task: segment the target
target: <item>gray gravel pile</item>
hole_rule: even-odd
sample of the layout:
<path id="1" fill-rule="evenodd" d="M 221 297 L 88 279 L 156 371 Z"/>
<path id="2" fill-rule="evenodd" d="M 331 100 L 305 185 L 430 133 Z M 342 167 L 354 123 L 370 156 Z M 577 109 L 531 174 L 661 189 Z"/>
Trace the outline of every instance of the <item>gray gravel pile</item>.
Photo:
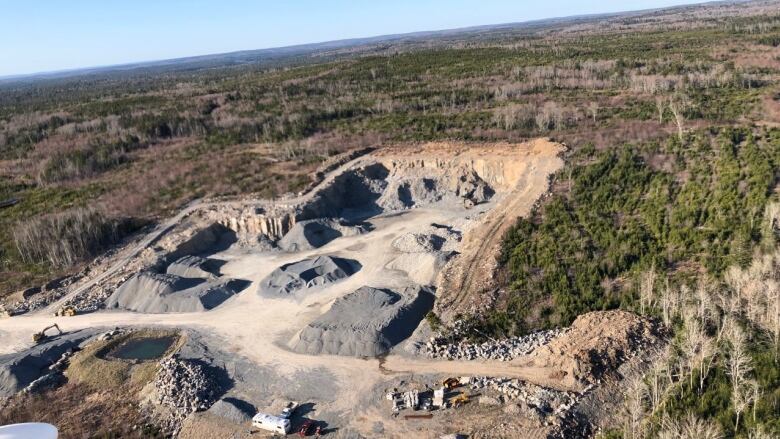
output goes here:
<path id="1" fill-rule="evenodd" d="M 221 399 L 212 405 L 208 412 L 215 415 L 240 425 L 249 425 L 255 412 L 249 404 L 243 401 L 228 397 Z"/>
<path id="2" fill-rule="evenodd" d="M 284 265 L 276 269 L 259 284 L 258 291 L 262 296 L 275 297 L 293 294 L 299 291 L 335 283 L 350 276 L 360 269 L 360 264 L 354 261 L 336 257 L 324 256 L 316 257 Z"/>
<path id="3" fill-rule="evenodd" d="M 59 359 L 47 368 L 49 370 L 45 374 L 35 380 L 25 387 L 21 392 L 23 394 L 36 393 L 51 388 L 56 387 L 61 384 L 64 380 L 63 372 L 69 363 L 70 358 L 75 352 L 75 350 L 71 348 L 64 352 Z"/>
<path id="4" fill-rule="evenodd" d="M 517 357 L 527 355 L 539 347 L 547 344 L 554 338 L 566 332 L 565 328 L 556 330 L 541 331 L 519 337 L 515 337 L 499 340 L 492 340 L 481 343 L 469 343 L 462 340 L 456 343 L 450 343 L 451 338 L 443 336 L 433 337 L 424 345 L 422 352 L 432 358 L 440 358 L 456 360 L 482 360 L 487 359 L 492 360 L 509 361 Z"/>
<path id="5" fill-rule="evenodd" d="M 179 276 L 185 278 L 192 278 L 215 279 L 219 274 L 219 261 L 214 260 L 197 256 L 189 255 L 181 258 L 170 264 L 166 269 L 167 274 Z"/>
<path id="6" fill-rule="evenodd" d="M 277 243 L 278 247 L 285 251 L 291 252 L 312 250 L 323 246 L 337 238 L 347 236 L 354 236 L 362 234 L 367 231 L 363 226 L 349 225 L 333 219 L 313 219 L 297 222 Z"/>
<path id="7" fill-rule="evenodd" d="M 154 381 L 154 386 L 157 396 L 156 402 L 171 409 L 173 416 L 170 424 L 165 428 L 174 433 L 178 432 L 181 423 L 189 414 L 207 409 L 213 404 L 218 392 L 218 385 L 209 375 L 204 367 L 193 361 L 180 359 L 174 356 L 160 362 L 160 366 Z"/>
<path id="8" fill-rule="evenodd" d="M 197 312 L 207 311 L 216 307 L 235 294 L 240 288 L 240 282 L 222 279 L 208 280 L 200 278 L 185 278 L 169 274 L 161 274 L 146 271 L 136 274 L 120 286 L 106 301 L 106 308 L 117 308 L 144 313 Z"/>
<path id="9" fill-rule="evenodd" d="M 353 292 L 336 300 L 328 311 L 305 327 L 293 340 L 292 347 L 296 352 L 313 355 L 322 354 L 367 357 L 374 357 L 385 353 L 391 348 L 411 335 L 420 322 L 433 306 L 434 296 L 429 288 L 421 287 L 407 287 L 398 291 L 364 286 Z"/>

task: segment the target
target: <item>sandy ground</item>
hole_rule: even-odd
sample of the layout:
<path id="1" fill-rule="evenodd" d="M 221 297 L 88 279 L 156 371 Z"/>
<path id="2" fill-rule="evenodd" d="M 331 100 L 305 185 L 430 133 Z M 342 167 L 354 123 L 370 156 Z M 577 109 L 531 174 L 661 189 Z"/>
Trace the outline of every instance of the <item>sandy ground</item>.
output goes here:
<path id="1" fill-rule="evenodd" d="M 489 203 L 467 210 L 460 206 L 433 206 L 370 218 L 374 230 L 367 234 L 339 238 L 316 250 L 294 253 L 276 252 L 260 253 L 234 247 L 211 257 L 228 261 L 221 269 L 226 276 L 252 281 L 249 287 L 214 310 L 202 313 L 152 314 L 106 311 L 72 317 L 54 317 L 48 312 L 0 320 L 0 354 L 23 350 L 31 346 L 30 335 L 55 321 L 65 332 L 85 328 L 151 325 L 190 328 L 224 341 L 221 350 L 243 356 L 261 367 L 271 368 L 280 376 L 295 377 L 310 371 L 318 374 L 325 371 L 334 378 L 337 390 L 331 402 L 323 403 L 323 408 L 331 412 L 349 414 L 350 421 L 365 425 L 373 408 L 366 407 L 361 399 L 379 384 L 399 375 L 413 373 L 515 377 L 564 390 L 571 390 L 552 378 L 552 370 L 524 365 L 522 361 L 508 362 L 460 362 L 431 360 L 392 353 L 383 359 L 366 359 L 323 355 L 313 356 L 297 354 L 288 349 L 288 342 L 300 329 L 327 310 L 332 301 L 364 285 L 375 287 L 401 287 L 415 283 L 434 284 L 439 273 L 430 254 L 401 253 L 392 246 L 393 241 L 404 234 L 429 228 L 432 223 L 450 225 L 465 231 L 479 224 L 484 224 L 467 241 L 468 267 L 477 268 L 473 262 L 494 249 L 505 221 L 527 212 L 535 201 L 546 189 L 548 175 L 560 166 L 556 149 L 524 151 L 529 161 L 521 171 L 520 186 L 508 192 L 507 199 L 500 194 Z M 293 297 L 273 299 L 257 295 L 257 286 L 261 280 L 279 266 L 319 255 L 331 255 L 358 260 L 363 269 L 346 280 Z M 126 250 L 116 264 L 122 264 L 141 247 L 153 242 L 159 235 L 156 231 L 136 247 Z M 196 207 L 191 205 L 175 218 L 163 224 L 158 230 L 165 230 Z M 413 276 L 389 267 L 414 267 Z M 472 249 L 482 236 L 484 243 Z"/>

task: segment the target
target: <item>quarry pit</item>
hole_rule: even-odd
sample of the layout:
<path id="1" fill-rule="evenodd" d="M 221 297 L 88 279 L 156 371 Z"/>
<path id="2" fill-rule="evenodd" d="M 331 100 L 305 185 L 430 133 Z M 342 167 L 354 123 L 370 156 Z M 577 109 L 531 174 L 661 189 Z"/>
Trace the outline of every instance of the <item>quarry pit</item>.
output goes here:
<path id="1" fill-rule="evenodd" d="M 200 201 L 192 204 L 175 217 L 94 268 L 94 275 L 75 284 L 69 293 L 43 310 L 0 320 L 1 382 L 13 382 L 13 388 L 1 389 L 6 395 L 25 386 L 8 365 L 30 350 L 29 334 L 55 322 L 68 334 L 101 328 L 174 328 L 189 334 L 177 355 L 227 373 L 233 386 L 223 389 L 215 411 L 235 412 L 235 405 L 269 411 L 285 400 L 311 401 L 314 417 L 370 438 L 377 422 L 385 424 L 383 436 L 403 435 L 405 427 L 394 430 L 382 406 L 382 387 L 410 374 L 508 377 L 566 392 L 583 392 L 587 384 L 570 373 L 579 366 L 555 358 L 568 355 L 560 352 L 508 361 L 445 361 L 426 358 L 418 350 L 433 334 L 424 318 L 431 309 L 446 317 L 479 305 L 481 293 L 489 289 L 502 233 L 547 193 L 550 176 L 562 166 L 563 145 L 540 139 L 521 144 L 470 145 L 443 143 L 386 147 L 346 161 L 327 173 L 309 192 L 273 200 Z M 227 432 L 224 418 L 207 409 L 181 421 L 180 437 L 197 437 L 197 431 Z M 52 310 L 74 307 L 75 317 L 52 317 Z M 443 429 L 431 427 L 431 436 Z"/>

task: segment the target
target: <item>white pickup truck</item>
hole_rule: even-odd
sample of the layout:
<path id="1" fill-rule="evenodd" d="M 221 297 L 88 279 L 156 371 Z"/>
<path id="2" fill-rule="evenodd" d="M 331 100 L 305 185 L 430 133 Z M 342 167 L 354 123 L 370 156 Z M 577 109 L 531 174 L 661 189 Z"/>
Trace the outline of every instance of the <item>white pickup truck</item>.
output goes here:
<path id="1" fill-rule="evenodd" d="M 290 418 L 293 414 L 296 408 L 298 407 L 299 403 L 295 401 L 289 401 L 279 416 L 281 418 L 286 419 L 290 419 Z"/>

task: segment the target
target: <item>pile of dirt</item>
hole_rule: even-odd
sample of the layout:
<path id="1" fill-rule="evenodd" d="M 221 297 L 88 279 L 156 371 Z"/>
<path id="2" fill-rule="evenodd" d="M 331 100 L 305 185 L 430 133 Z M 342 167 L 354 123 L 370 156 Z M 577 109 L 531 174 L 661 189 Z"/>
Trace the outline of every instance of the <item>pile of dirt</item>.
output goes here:
<path id="1" fill-rule="evenodd" d="M 335 239 L 344 236 L 355 236 L 366 232 L 365 227 L 358 225 L 347 225 L 337 220 L 329 219 L 315 219 L 313 220 L 307 220 L 296 223 L 284 237 L 277 242 L 278 247 L 285 251 L 291 252 L 312 250 L 323 246 Z"/>
<path id="2" fill-rule="evenodd" d="M 48 368 L 63 356 L 65 352 L 78 349 L 96 334 L 96 331 L 82 330 L 54 337 L 43 343 L 21 352 L 0 356 L 0 397 L 9 397 L 20 391 L 37 379 L 49 372 Z"/>
<path id="3" fill-rule="evenodd" d="M 213 309 L 247 286 L 243 281 L 218 279 L 210 280 L 199 278 L 186 278 L 169 274 L 162 274 L 145 271 L 133 276 L 119 287 L 106 301 L 106 308 L 118 308 L 143 313 L 196 312 Z"/>
<path id="4" fill-rule="evenodd" d="M 384 354 L 391 348 L 411 335 L 420 322 L 433 306 L 434 296 L 430 289 L 422 287 L 407 287 L 399 291 L 365 286 L 336 300 L 328 311 L 305 327 L 292 341 L 292 348 L 297 352 L 313 355 L 322 354 L 367 357 L 372 357 Z"/>
<path id="5" fill-rule="evenodd" d="M 612 374 L 625 362 L 642 351 L 655 346 L 663 339 L 663 334 L 659 325 L 652 321 L 629 312 L 617 310 L 613 311 L 592 312 L 579 316 L 566 333 L 554 339 L 548 344 L 534 351 L 527 365 L 550 369 L 550 379 L 558 379 L 574 387 L 581 387 L 595 382 L 605 376 Z"/>
<path id="6" fill-rule="evenodd" d="M 357 261 L 327 256 L 319 256 L 314 258 L 307 259 L 284 265 L 276 269 L 261 282 L 258 288 L 259 295 L 270 297 L 275 297 L 292 294 L 298 291 L 334 283 L 350 276 L 360 270 L 361 266 Z"/>

